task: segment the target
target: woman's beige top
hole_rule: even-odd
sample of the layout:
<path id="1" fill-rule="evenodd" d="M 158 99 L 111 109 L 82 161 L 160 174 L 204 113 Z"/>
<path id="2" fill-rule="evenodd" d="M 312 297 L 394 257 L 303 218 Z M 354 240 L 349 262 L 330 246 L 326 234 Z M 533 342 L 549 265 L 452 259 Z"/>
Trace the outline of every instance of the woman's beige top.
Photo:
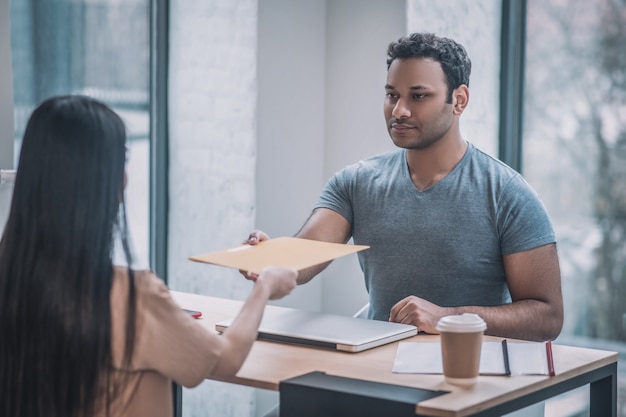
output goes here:
<path id="1" fill-rule="evenodd" d="M 110 296 L 112 323 L 112 344 L 114 365 L 117 369 L 115 377 L 120 376 L 127 379 L 110 407 L 110 417 L 142 416 L 161 417 L 171 417 L 173 412 L 172 397 L 172 380 L 186 387 L 196 386 L 211 374 L 219 359 L 215 341 L 218 335 L 207 330 L 181 309 L 173 300 L 164 282 L 148 271 L 136 271 L 135 276 L 137 299 L 137 320 L 136 339 L 132 362 L 129 368 L 122 368 L 122 361 L 124 352 L 128 283 L 125 269 L 117 268 Z M 99 416 L 104 416 L 104 410 L 100 411 Z"/>

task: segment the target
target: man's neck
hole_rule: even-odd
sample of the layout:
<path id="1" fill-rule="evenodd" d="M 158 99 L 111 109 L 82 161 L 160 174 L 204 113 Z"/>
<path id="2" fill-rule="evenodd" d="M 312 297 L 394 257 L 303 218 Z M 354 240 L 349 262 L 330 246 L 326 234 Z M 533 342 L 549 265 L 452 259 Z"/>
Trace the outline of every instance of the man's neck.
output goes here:
<path id="1" fill-rule="evenodd" d="M 445 138 L 425 149 L 408 149 L 406 153 L 407 163 L 412 181 L 418 190 L 423 191 L 433 186 L 451 172 L 462 158 L 466 151 L 468 146 L 467 142 L 459 135 L 453 138 Z"/>

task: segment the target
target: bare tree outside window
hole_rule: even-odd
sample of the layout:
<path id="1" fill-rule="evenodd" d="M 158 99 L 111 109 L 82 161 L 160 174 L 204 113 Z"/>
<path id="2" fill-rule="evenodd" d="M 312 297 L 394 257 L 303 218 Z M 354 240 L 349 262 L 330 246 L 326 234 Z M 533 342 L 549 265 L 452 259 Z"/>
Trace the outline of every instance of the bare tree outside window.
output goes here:
<path id="1" fill-rule="evenodd" d="M 553 219 L 557 233 L 562 270 L 566 317 L 562 338 L 585 345 L 626 353 L 626 233 L 626 48 L 626 0 L 530 0 L 528 10 L 523 173 L 539 192 Z M 626 416 L 626 393 L 623 387 L 618 395 L 618 416 Z M 619 360 L 619 386 L 624 387 L 626 372 Z"/>

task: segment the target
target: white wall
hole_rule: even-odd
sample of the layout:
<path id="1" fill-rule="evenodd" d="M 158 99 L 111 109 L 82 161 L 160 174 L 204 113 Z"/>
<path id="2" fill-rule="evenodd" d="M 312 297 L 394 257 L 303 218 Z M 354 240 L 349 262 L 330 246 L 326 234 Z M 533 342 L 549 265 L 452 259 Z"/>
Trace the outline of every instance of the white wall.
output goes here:
<path id="1" fill-rule="evenodd" d="M 305 0 L 259 0 L 258 29 L 258 104 L 257 209 L 256 226 L 274 237 L 295 234 L 308 217 L 325 183 L 335 171 L 362 158 L 390 148 L 390 141 L 384 127 L 382 112 L 386 66 L 386 47 L 389 42 L 405 33 L 405 1 L 347 0 L 310 1 Z M 316 311 L 327 311 L 351 315 L 368 300 L 356 254 L 333 262 L 326 271 L 309 283 L 299 287 L 288 297 L 273 304 Z M 277 393 L 257 390 L 257 415 L 261 415 L 279 399 Z"/>
<path id="2" fill-rule="evenodd" d="M 324 95 L 326 51 L 326 2 L 303 0 L 260 0 L 258 7 L 258 111 L 257 126 L 256 221 L 255 227 L 264 231 L 272 237 L 291 236 L 297 232 L 309 214 L 325 181 L 324 168 Z M 289 297 L 271 304 L 319 311 L 321 307 L 321 280 L 315 280 L 307 285 L 298 287 Z"/>
<path id="3" fill-rule="evenodd" d="M 170 2 L 169 111 L 169 230 L 168 279 L 173 289 L 236 299 L 246 298 L 252 285 L 233 270 L 188 261 L 189 256 L 208 252 L 240 243 L 247 235 L 254 222 L 255 208 L 256 115 L 256 62 L 257 0 L 240 0 L 233 2 L 214 0 L 178 0 Z M 184 417 L 224 416 L 249 416 L 254 413 L 255 393 L 250 388 L 206 380 L 199 388 L 183 391 L 183 413 Z"/>
<path id="4" fill-rule="evenodd" d="M 384 88 L 386 77 L 387 44 L 406 34 L 406 0 L 337 0 L 327 2 L 327 42 L 325 115 L 324 168 L 325 181 L 338 170 L 363 158 L 384 152 L 394 148 L 386 130 L 383 114 Z M 363 278 L 356 255 L 335 260 L 325 273 L 322 299 L 323 311 L 351 315 L 368 301 Z"/>
<path id="5" fill-rule="evenodd" d="M 382 110 L 386 69 L 386 48 L 389 42 L 406 33 L 406 4 L 404 0 L 382 2 L 375 0 L 330 0 L 323 2 L 276 0 L 261 0 L 259 4 L 258 74 L 259 78 L 257 189 L 257 211 L 256 226 L 272 236 L 294 235 L 308 217 L 326 181 L 339 169 L 362 158 L 391 149 L 392 145 L 385 128 Z M 352 315 L 368 300 L 356 254 L 334 261 L 326 271 L 309 283 L 300 287 L 289 297 L 273 304 Z"/>

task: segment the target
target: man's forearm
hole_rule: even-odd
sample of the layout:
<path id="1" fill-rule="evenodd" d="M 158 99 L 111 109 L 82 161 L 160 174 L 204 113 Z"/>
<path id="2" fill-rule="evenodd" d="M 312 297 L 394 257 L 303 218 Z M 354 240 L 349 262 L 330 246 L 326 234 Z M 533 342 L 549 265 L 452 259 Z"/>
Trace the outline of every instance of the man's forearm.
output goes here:
<path id="1" fill-rule="evenodd" d="M 458 313 L 469 312 L 479 314 L 487 323 L 486 334 L 491 335 L 526 340 L 540 341 L 553 340 L 559 335 L 563 322 L 563 313 L 561 309 L 539 300 L 521 300 L 510 304 L 492 307 L 468 306 L 453 308 Z"/>
<path id="2" fill-rule="evenodd" d="M 314 277 L 325 269 L 331 262 L 326 262 L 326 263 L 318 265 L 313 266 L 299 271 L 297 279 L 297 284 L 300 285 L 304 284 L 310 281 Z"/>

